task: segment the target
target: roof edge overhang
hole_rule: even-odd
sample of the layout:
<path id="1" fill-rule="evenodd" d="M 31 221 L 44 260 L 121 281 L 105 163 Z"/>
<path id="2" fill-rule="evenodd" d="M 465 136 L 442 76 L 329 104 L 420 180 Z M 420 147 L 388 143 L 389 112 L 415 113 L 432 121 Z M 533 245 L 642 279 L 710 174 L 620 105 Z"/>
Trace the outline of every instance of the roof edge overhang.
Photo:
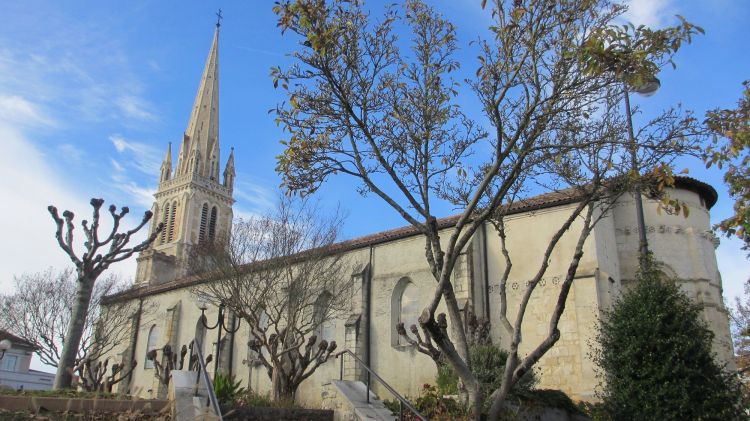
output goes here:
<path id="1" fill-rule="evenodd" d="M 321 252 L 325 255 L 330 255 L 352 251 L 419 235 L 419 231 L 414 226 L 406 226 L 335 243 Z M 136 298 L 141 298 L 174 290 L 194 286 L 208 280 L 206 276 L 192 275 L 157 285 L 134 288 L 102 298 L 102 304 L 110 304 Z M 547 193 L 516 202 L 507 213 L 509 215 L 522 213 L 565 205 L 577 202 L 581 195 L 575 193 L 560 191 Z M 682 176 L 675 176 L 675 188 L 692 191 L 700 195 L 706 203 L 707 208 L 711 209 L 718 199 L 718 193 L 711 185 L 690 177 Z M 455 226 L 460 215 L 454 215 L 436 220 L 440 230 Z M 249 264 L 261 269 L 265 262 L 261 261 Z M 306 251 L 294 257 L 300 260 L 306 258 Z M 248 270 L 255 270 L 251 266 Z"/>

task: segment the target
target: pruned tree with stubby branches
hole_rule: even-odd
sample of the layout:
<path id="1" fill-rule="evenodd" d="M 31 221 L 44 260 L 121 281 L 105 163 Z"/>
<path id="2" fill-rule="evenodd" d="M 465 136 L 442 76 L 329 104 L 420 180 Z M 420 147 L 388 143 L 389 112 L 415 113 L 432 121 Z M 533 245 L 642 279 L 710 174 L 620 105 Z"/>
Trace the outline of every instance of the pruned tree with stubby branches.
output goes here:
<path id="1" fill-rule="evenodd" d="M 217 306 L 221 305 L 250 330 L 248 346 L 255 354 L 254 361 L 263 366 L 272 382 L 272 399 L 293 399 L 298 386 L 313 374 L 318 367 L 327 361 L 337 346 L 333 337 L 322 337 L 324 324 L 341 317 L 350 309 L 352 283 L 346 262 L 330 248 L 337 240 L 342 221 L 340 212 L 326 218 L 316 204 L 308 200 L 282 196 L 275 210 L 265 215 L 235 222 L 229 239 L 204 244 L 195 249 L 192 272 L 200 274 L 207 280 L 194 288 L 194 294 Z"/>
<path id="2" fill-rule="evenodd" d="M 62 348 L 76 298 L 77 283 L 74 271 L 70 268 L 59 271 L 50 268 L 42 272 L 23 274 L 15 277 L 15 288 L 11 294 L 0 296 L 0 310 L 4 316 L 0 320 L 0 328 L 14 334 L 35 345 L 37 354 L 42 363 L 55 367 L 59 366 Z M 92 387 L 97 388 L 94 380 L 102 376 L 102 370 L 97 370 L 98 364 L 102 363 L 101 358 L 130 339 L 132 319 L 140 309 L 142 318 L 152 316 L 154 306 L 147 301 L 140 305 L 134 302 L 123 302 L 104 307 L 99 306 L 103 297 L 118 292 L 123 285 L 115 275 L 108 275 L 99 280 L 94 286 L 84 324 L 83 332 L 75 359 L 75 373 L 82 379 L 90 377 Z M 129 371 L 120 363 L 120 373 Z M 89 369 L 93 377 L 83 373 Z M 88 384 L 84 382 L 83 387 L 88 390 Z M 119 363 L 111 363 L 112 368 Z M 110 379 L 109 383 L 113 384 L 114 379 Z"/>
<path id="3" fill-rule="evenodd" d="M 103 239 L 99 237 L 100 219 L 100 210 L 104 203 L 103 199 L 92 198 L 90 203 L 93 208 L 91 224 L 85 219 L 81 223 L 85 238 L 82 252 L 76 252 L 74 245 L 74 213 L 68 210 L 64 211 L 61 218 L 56 206 L 49 206 L 48 210 L 56 224 L 56 237 L 58 244 L 74 263 L 76 271 L 76 284 L 75 299 L 72 304 L 70 319 L 65 331 L 54 383 L 54 389 L 71 388 L 73 372 L 77 365 L 76 360 L 84 333 L 92 296 L 97 279 L 111 264 L 125 260 L 149 247 L 164 227 L 161 223 L 148 238 L 133 246 L 128 245 L 133 235 L 146 225 L 153 215 L 151 211 L 146 211 L 140 223 L 132 229 L 120 232 L 122 218 L 129 212 L 129 207 L 122 207 L 118 213 L 116 206 L 110 205 L 108 209 L 112 219 L 112 227 Z"/>
<path id="4" fill-rule="evenodd" d="M 137 365 L 137 361 L 132 361 L 129 366 L 119 363 L 113 363 L 108 371 L 110 360 L 108 359 L 103 361 L 99 360 L 94 360 L 85 358 L 74 371 L 78 374 L 81 387 L 86 391 L 105 392 L 110 393 L 114 385 L 129 377 Z"/>
<path id="5" fill-rule="evenodd" d="M 374 18 L 361 1 L 329 0 L 284 0 L 275 5 L 280 31 L 292 34 L 299 42 L 290 67 L 272 69 L 273 83 L 285 91 L 288 101 L 276 107 L 277 122 L 286 132 L 277 168 L 287 189 L 303 195 L 313 193 L 330 177 L 345 175 L 357 180 L 359 193 L 378 196 L 424 236 L 426 260 L 436 283 L 418 322 L 423 334 L 414 341 L 430 356 L 438 355 L 457 372 L 473 416 L 479 419 L 486 395 L 493 394 L 489 419 L 498 419 L 508 392 L 560 338 L 559 323 L 589 235 L 621 194 L 636 190 L 640 177 L 633 177 L 624 118 L 619 104 L 622 81 L 612 71 L 593 72 L 586 68 L 589 41 L 611 25 L 626 8 L 606 0 L 539 0 L 491 1 L 489 33 L 466 44 L 479 59 L 466 73 L 455 56 L 459 46 L 454 24 L 421 0 L 386 7 L 383 16 Z M 500 276 L 500 317 L 489 321 L 501 325 L 510 345 L 500 389 L 486 391 L 469 364 L 469 340 L 451 277 L 462 252 L 481 226 L 492 223 L 502 243 L 505 269 Z M 671 160 L 678 154 L 692 151 L 700 136 L 695 120 L 675 109 L 651 121 L 649 135 L 636 136 L 639 174 Z M 512 250 L 506 242 L 508 215 L 531 196 L 546 192 L 569 205 L 570 213 L 550 232 L 538 233 L 549 239 L 544 250 Z M 550 267 L 550 260 L 568 256 L 555 264 L 565 269 L 549 319 L 549 331 L 541 343 L 524 343 L 527 352 L 521 352 L 521 327 L 533 293 Z M 515 309 L 509 308 L 505 288 L 515 256 L 538 262 Z M 458 210 L 454 226 L 442 232 L 435 213 L 448 206 Z M 472 116 L 460 105 L 468 95 L 479 103 Z M 564 235 L 573 240 L 573 253 L 558 253 Z M 440 322 L 439 306 L 445 306 L 447 326 Z M 409 335 L 406 325 L 399 327 L 399 335 Z M 668 136 L 668 142 L 659 141 L 659 133 Z"/>
<path id="6" fill-rule="evenodd" d="M 154 363 L 154 374 L 163 387 L 167 387 L 171 379 L 171 370 L 184 370 L 185 357 L 188 352 L 188 348 L 185 344 L 181 348 L 178 361 L 178 354 L 172 350 L 171 346 L 167 344 L 161 350 L 153 349 L 147 353 L 146 358 Z M 211 361 L 212 357 L 210 354 L 206 360 L 206 365 Z M 158 355 L 158 351 L 162 352 L 161 359 Z M 189 366 L 192 362 L 190 357 Z M 191 369 L 194 367 L 188 367 Z"/>

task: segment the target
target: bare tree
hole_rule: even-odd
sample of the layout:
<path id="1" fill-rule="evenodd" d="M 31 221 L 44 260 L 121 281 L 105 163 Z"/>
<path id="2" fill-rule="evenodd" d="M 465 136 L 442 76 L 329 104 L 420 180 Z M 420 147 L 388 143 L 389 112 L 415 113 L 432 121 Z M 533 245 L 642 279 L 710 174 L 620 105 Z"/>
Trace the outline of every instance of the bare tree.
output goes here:
<path id="1" fill-rule="evenodd" d="M 485 393 L 468 363 L 468 339 L 450 277 L 462 251 L 482 224 L 493 223 L 505 247 L 506 268 L 502 276 L 500 321 L 511 338 L 503 385 L 495 394 L 490 419 L 497 419 L 508 391 L 561 336 L 557 327 L 589 233 L 615 200 L 638 181 L 629 162 L 624 120 L 616 104 L 622 81 L 610 72 L 587 72 L 579 58 L 583 47 L 625 9 L 606 0 L 569 0 L 493 1 L 488 39 L 480 38 L 471 44 L 478 56 L 477 68 L 459 75 L 460 64 L 454 56 L 458 46 L 454 25 L 420 0 L 407 1 L 402 11 L 389 6 L 381 19 L 373 20 L 360 1 L 284 0 L 275 7 L 281 30 L 295 34 L 300 40 L 293 66 L 271 70 L 275 85 L 287 91 L 289 101 L 276 107 L 277 121 L 289 134 L 277 168 L 289 190 L 305 194 L 314 192 L 330 176 L 344 174 L 359 180 L 359 192 L 379 196 L 425 237 L 425 257 L 437 285 L 418 321 L 425 334 L 416 340 L 428 355 L 438 355 L 454 368 L 467 391 L 473 414 L 479 418 Z M 509 312 L 504 287 L 513 264 L 505 242 L 505 216 L 532 195 L 545 192 L 559 201 L 574 204 L 569 217 L 551 232 L 537 271 L 527 283 L 518 309 Z M 549 260 L 564 234 L 575 236 L 574 249 L 551 316 L 548 336 L 523 358 L 519 354 L 522 323 L 531 295 L 549 267 Z M 647 169 L 693 147 L 695 120 L 677 115 L 654 122 L 655 130 L 676 131 L 666 143 L 638 137 L 639 169 Z M 441 232 L 434 210 L 447 204 L 459 209 L 455 224 L 449 232 Z M 475 121 L 463 112 L 456 97 L 472 94 L 479 101 L 481 114 Z M 436 311 L 442 302 L 447 308 L 450 336 Z M 528 259 L 531 250 L 517 251 Z M 407 42 L 399 38 L 405 33 L 412 36 Z M 462 85 L 454 78 L 466 78 Z M 405 327 L 398 334 L 407 335 Z"/>
<path id="2" fill-rule="evenodd" d="M 73 212 L 65 210 L 60 218 L 56 207 L 49 205 L 48 210 L 56 224 L 56 237 L 58 244 L 70 258 L 76 267 L 76 282 L 75 297 L 71 304 L 71 314 L 67 326 L 61 327 L 65 332 L 58 362 L 54 385 L 55 389 L 71 387 L 73 371 L 77 367 L 76 360 L 84 333 L 92 296 L 97 279 L 111 264 L 125 260 L 135 254 L 147 249 L 163 229 L 163 224 L 159 225 L 149 237 L 135 246 L 129 247 L 130 240 L 152 217 L 152 211 L 146 211 L 140 223 L 134 228 L 119 233 L 121 220 L 129 211 L 129 207 L 122 207 L 119 213 L 113 204 L 108 209 L 113 221 L 111 230 L 103 239 L 99 239 L 100 210 L 105 200 L 92 198 L 90 203 L 93 208 L 91 226 L 86 219 L 81 222 L 86 239 L 83 245 L 83 253 L 77 254 L 73 244 L 74 218 Z"/>
<path id="3" fill-rule="evenodd" d="M 66 328 L 69 324 L 76 295 L 76 280 L 72 268 L 59 271 L 50 268 L 43 272 L 23 274 L 14 278 L 15 288 L 12 294 L 0 296 L 0 308 L 4 315 L 0 324 L 3 329 L 35 345 L 41 362 L 52 367 L 59 367 L 62 345 L 65 340 Z M 128 341 L 131 333 L 131 319 L 138 310 L 138 304 L 124 302 L 104 307 L 99 306 L 103 297 L 116 293 L 124 286 L 114 274 L 105 277 L 95 284 L 85 321 L 83 332 L 75 361 L 75 371 L 82 380 L 91 377 L 91 388 L 95 389 L 99 387 L 93 380 L 102 376 L 110 361 L 99 361 L 104 356 Z M 120 364 L 111 361 L 113 370 L 117 365 L 117 374 L 126 374 L 130 371 Z M 152 306 L 147 303 L 141 310 L 147 317 L 151 312 Z M 108 384 L 114 384 L 116 378 L 109 375 Z M 83 387 L 89 389 L 87 383 L 83 382 Z M 96 369 L 103 366 L 105 370 Z"/>
<path id="4" fill-rule="evenodd" d="M 329 218 L 322 217 L 318 208 L 307 200 L 282 197 L 273 213 L 234 223 L 230 240 L 206 244 L 197 249 L 193 271 L 208 274 L 208 280 L 195 288 L 194 293 L 217 305 L 222 305 L 249 326 L 250 336 L 248 346 L 256 352 L 257 359 L 265 368 L 273 384 L 273 399 L 293 399 L 298 386 L 327 360 L 336 347 L 335 340 L 319 337 L 324 323 L 340 317 L 349 308 L 351 284 L 344 261 L 329 248 L 338 238 L 342 218 L 339 212 Z"/>

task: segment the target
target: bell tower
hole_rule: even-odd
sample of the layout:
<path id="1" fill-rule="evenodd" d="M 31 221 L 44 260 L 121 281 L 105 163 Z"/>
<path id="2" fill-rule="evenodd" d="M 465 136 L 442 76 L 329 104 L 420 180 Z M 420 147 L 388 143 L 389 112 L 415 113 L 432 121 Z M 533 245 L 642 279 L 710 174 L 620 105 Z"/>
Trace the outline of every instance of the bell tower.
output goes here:
<path id="1" fill-rule="evenodd" d="M 191 246 L 207 241 L 224 240 L 228 238 L 232 222 L 233 186 L 235 175 L 233 149 L 223 172 L 223 180 L 220 179 L 219 116 L 219 71 L 218 52 L 220 25 L 218 21 L 211 46 L 204 68 L 188 124 L 180 145 L 176 165 L 173 170 L 171 142 L 168 147 L 161 169 L 158 188 L 154 195 L 155 199 L 152 209 L 154 215 L 150 229 L 152 233 L 160 222 L 164 224 L 164 229 L 151 247 L 139 256 L 136 277 L 136 285 L 160 284 L 185 275 Z"/>

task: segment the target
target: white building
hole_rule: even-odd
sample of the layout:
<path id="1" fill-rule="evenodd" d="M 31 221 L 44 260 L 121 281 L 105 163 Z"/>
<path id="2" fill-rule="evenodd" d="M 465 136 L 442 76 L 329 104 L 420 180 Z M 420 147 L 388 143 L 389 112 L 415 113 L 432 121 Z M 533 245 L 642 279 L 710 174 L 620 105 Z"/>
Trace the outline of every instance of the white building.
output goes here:
<path id="1" fill-rule="evenodd" d="M 54 377 L 54 373 L 48 373 L 29 369 L 30 365 L 31 359 L 36 347 L 32 344 L 3 330 L 0 330 L 0 341 L 6 340 L 10 341 L 11 346 L 2 356 L 0 360 L 0 387 L 5 387 L 14 389 L 33 390 L 47 390 L 52 388 Z"/>

